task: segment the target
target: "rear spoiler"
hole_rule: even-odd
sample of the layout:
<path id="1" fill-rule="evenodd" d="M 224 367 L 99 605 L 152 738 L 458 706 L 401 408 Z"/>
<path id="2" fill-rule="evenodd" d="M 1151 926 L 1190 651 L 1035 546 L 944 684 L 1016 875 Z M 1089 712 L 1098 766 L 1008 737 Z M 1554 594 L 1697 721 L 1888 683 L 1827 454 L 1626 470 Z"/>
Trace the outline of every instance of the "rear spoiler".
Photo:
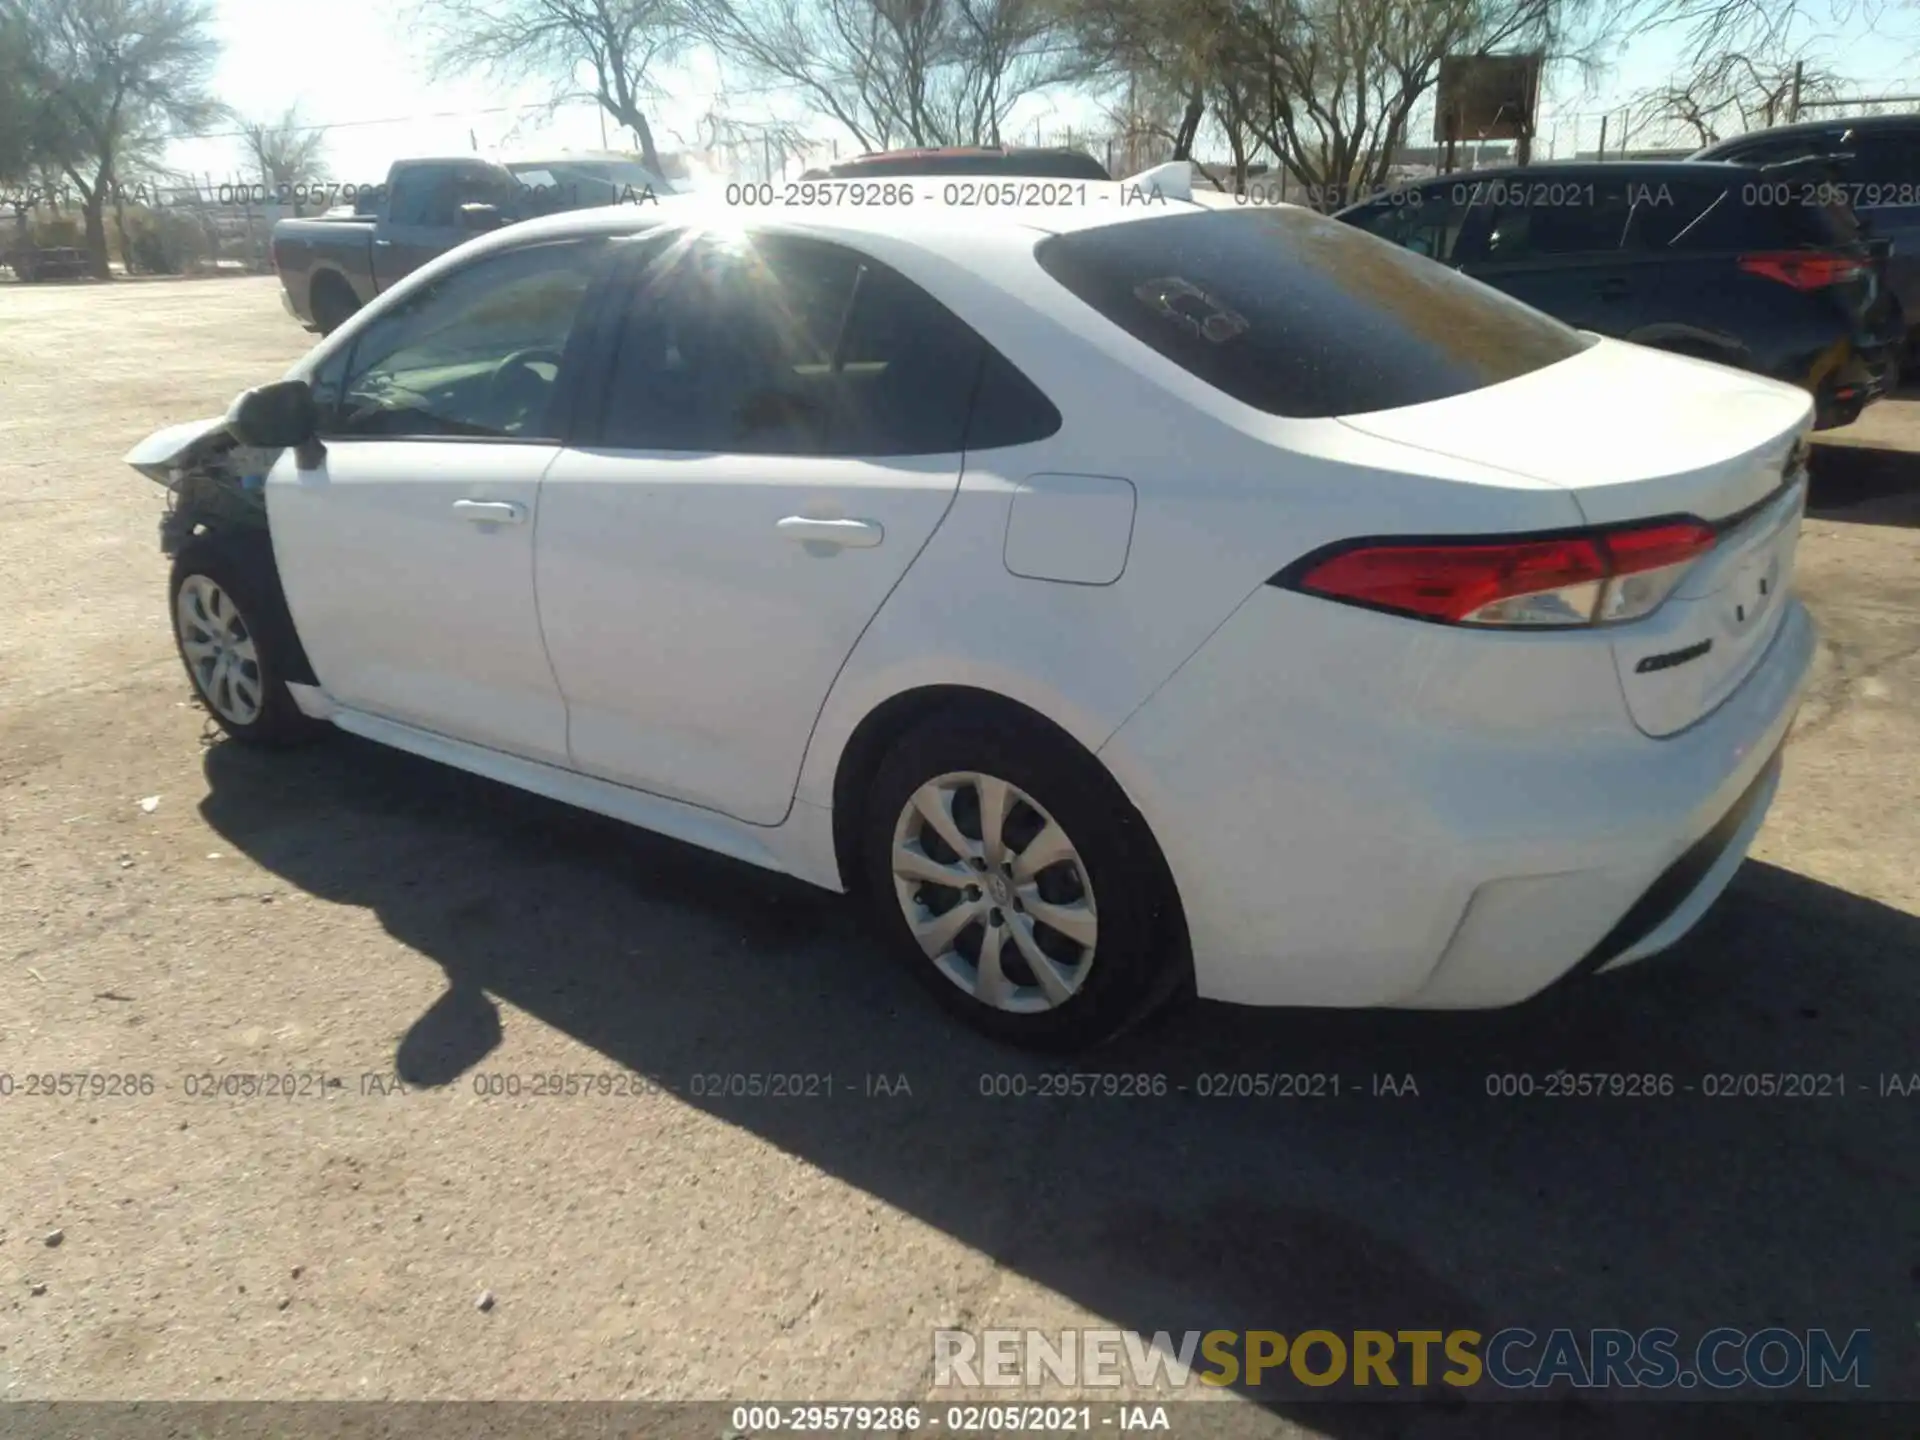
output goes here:
<path id="1" fill-rule="evenodd" d="M 1787 179 L 1809 172 L 1843 175 L 1854 158 L 1852 152 L 1827 152 L 1759 166 L 1760 172 L 1770 178 Z"/>

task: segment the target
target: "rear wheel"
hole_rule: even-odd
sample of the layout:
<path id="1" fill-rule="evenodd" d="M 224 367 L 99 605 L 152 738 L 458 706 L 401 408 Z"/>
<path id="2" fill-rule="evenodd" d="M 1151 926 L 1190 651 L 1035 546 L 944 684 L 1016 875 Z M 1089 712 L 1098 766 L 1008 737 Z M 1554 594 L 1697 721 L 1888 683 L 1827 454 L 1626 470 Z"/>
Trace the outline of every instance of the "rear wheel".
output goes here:
<path id="1" fill-rule="evenodd" d="M 263 745 L 290 745 L 317 737 L 330 727 L 303 714 L 285 683 L 299 647 L 263 542 L 199 535 L 184 545 L 175 560 L 170 583 L 171 612 L 177 648 L 196 694 L 224 731 L 238 741 Z"/>
<path id="2" fill-rule="evenodd" d="M 315 324 L 322 335 L 330 334 L 354 314 L 360 305 L 346 282 L 328 271 L 314 279 L 311 291 L 311 307 Z"/>
<path id="3" fill-rule="evenodd" d="M 942 1002 L 976 1028 L 1005 1041 L 1040 1049 L 1075 1049 L 1107 1040 L 1153 1012 L 1186 974 L 1183 933 L 1163 863 L 1142 819 L 1104 770 L 1073 743 L 1039 725 L 998 718 L 947 717 L 923 724 L 902 738 L 884 760 L 868 796 L 864 849 L 868 888 L 889 947 Z"/>

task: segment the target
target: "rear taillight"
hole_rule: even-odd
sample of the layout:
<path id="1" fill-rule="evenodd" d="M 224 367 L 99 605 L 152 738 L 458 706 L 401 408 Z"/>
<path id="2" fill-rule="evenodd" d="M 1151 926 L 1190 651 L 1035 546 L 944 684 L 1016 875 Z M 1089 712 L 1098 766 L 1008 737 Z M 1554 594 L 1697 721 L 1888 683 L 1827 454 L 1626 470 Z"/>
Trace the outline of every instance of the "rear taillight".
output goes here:
<path id="1" fill-rule="evenodd" d="M 1314 556 L 1274 578 L 1277 585 L 1325 598 L 1447 624 L 1502 628 L 1582 626 L 1636 620 L 1659 608 L 1694 562 L 1714 547 L 1717 532 L 1699 521 L 1685 519 L 1563 536 L 1469 541 L 1359 542 Z"/>
<path id="2" fill-rule="evenodd" d="M 1813 252 L 1788 251 L 1743 255 L 1736 263 L 1745 272 L 1780 282 L 1801 290 L 1813 290 L 1858 279 L 1870 269 L 1872 261 L 1853 256 Z"/>

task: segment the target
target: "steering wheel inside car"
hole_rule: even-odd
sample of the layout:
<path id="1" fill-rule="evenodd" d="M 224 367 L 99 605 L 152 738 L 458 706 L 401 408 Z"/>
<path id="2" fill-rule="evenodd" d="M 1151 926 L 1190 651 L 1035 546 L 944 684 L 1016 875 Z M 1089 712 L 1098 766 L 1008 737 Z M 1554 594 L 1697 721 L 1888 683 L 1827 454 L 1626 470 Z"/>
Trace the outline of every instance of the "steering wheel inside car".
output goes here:
<path id="1" fill-rule="evenodd" d="M 530 423 L 542 417 L 556 381 L 561 358 L 559 351 L 546 347 L 529 347 L 508 354 L 496 365 L 488 382 L 486 401 L 488 413 L 500 417 L 498 428 L 506 434 L 518 434 Z"/>

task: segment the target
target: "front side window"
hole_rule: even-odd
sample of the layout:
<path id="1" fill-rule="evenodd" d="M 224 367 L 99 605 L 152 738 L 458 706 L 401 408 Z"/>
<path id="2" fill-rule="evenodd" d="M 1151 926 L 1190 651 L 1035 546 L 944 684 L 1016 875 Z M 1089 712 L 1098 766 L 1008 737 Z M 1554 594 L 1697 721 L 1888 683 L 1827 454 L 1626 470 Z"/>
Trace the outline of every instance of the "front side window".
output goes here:
<path id="1" fill-rule="evenodd" d="M 1521 376 L 1575 355 L 1595 343 L 1575 330 L 1494 290 L 1334 220 L 1297 209 L 1250 207 L 1163 216 L 1069 232 L 1041 240 L 1034 253 L 1044 269 L 1094 311 L 1183 369 L 1238 400 L 1274 415 L 1307 418 L 1358 414 L 1443 399 Z"/>
<path id="2" fill-rule="evenodd" d="M 536 245 L 492 255 L 445 275 L 371 322 L 350 348 L 337 400 L 323 394 L 323 424 L 331 435 L 551 439 L 549 414 L 574 325 L 604 246 L 590 241 Z"/>
<path id="3" fill-rule="evenodd" d="M 964 449 L 969 413 L 987 346 L 977 334 L 920 288 L 893 270 L 839 245 L 791 237 L 702 236 L 668 245 L 648 261 L 630 293 L 605 404 L 601 443 L 620 448 L 703 453 L 868 456 L 953 453 Z"/>

